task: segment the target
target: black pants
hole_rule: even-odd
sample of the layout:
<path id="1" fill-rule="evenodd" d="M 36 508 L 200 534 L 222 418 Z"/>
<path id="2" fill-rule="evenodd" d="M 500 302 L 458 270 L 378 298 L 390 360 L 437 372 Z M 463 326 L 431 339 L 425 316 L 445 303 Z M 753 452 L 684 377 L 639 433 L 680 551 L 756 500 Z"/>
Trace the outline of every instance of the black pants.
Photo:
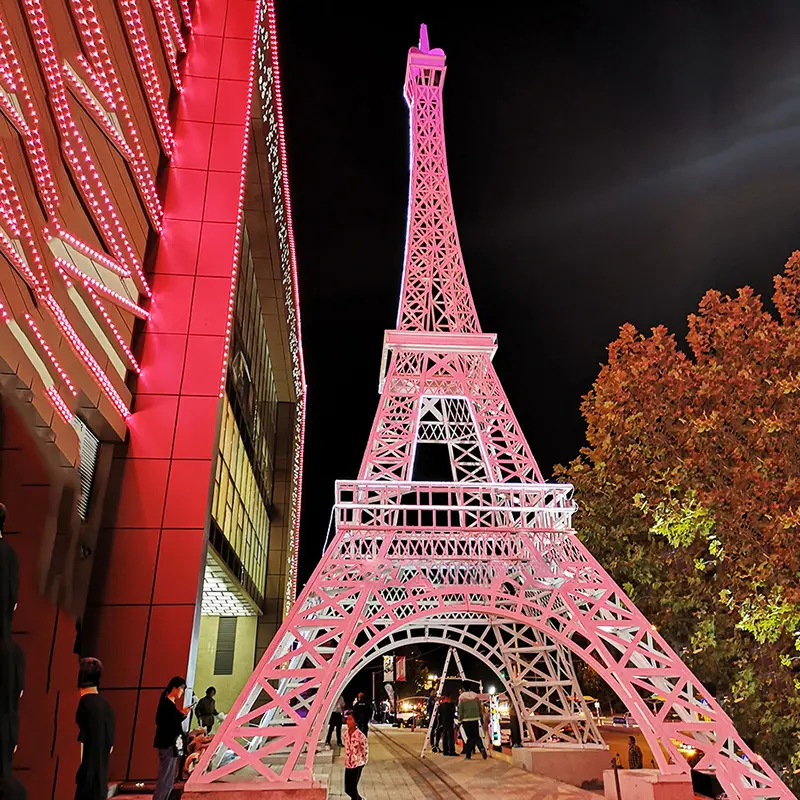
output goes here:
<path id="1" fill-rule="evenodd" d="M 339 712 L 332 712 L 330 716 L 329 725 L 326 740 L 326 744 L 330 745 L 333 732 L 335 728 L 336 733 L 337 743 L 340 748 L 342 745 L 342 714 Z"/>
<path id="2" fill-rule="evenodd" d="M 470 720 L 462 723 L 467 739 L 464 745 L 464 755 L 470 757 L 476 748 L 483 754 L 485 752 L 485 748 L 479 734 L 479 720 Z"/>
<path id="3" fill-rule="evenodd" d="M 359 730 L 363 732 L 366 737 L 369 733 L 369 719 L 358 718 L 356 723 Z"/>
<path id="4" fill-rule="evenodd" d="M 447 723 L 442 725 L 441 729 L 442 739 L 442 752 L 446 755 L 455 755 L 455 746 L 454 727 L 453 723 Z"/>
<path id="5" fill-rule="evenodd" d="M 360 796 L 358 792 L 358 786 L 363 768 L 363 766 L 352 768 L 345 768 L 344 775 L 344 792 L 353 800 L 360 800 Z"/>
<path id="6" fill-rule="evenodd" d="M 510 738 L 512 746 L 521 746 L 522 743 L 521 732 L 518 718 L 514 715 L 510 717 Z"/>

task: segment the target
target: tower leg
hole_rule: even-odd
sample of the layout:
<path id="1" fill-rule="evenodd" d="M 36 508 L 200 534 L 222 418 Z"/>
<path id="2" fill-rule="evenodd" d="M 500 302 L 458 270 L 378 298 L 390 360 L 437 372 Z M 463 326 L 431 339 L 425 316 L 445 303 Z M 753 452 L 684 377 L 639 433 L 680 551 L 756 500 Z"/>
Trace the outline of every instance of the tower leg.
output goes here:
<path id="1" fill-rule="evenodd" d="M 553 745 L 558 746 L 605 747 L 604 742 L 595 721 L 584 700 L 569 650 L 537 629 L 516 624 L 493 621 L 492 625 L 507 672 L 527 744 L 542 746 Z"/>

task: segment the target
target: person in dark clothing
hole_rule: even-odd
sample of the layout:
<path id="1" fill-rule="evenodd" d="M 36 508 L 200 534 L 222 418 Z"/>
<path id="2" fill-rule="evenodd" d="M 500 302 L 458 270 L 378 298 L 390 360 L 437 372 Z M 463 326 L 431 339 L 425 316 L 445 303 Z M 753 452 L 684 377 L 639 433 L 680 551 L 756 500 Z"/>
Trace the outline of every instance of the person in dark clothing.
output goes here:
<path id="1" fill-rule="evenodd" d="M 522 747 L 522 742 L 521 731 L 518 718 L 515 707 L 513 703 L 509 703 L 509 717 L 510 739 L 512 748 L 517 748 Z"/>
<path id="2" fill-rule="evenodd" d="M 17 553 L 3 536 L 6 517 L 6 507 L 0 503 L 0 637 L 10 636 L 12 615 L 17 604 L 19 585 L 19 561 Z"/>
<path id="3" fill-rule="evenodd" d="M 345 709 L 345 701 L 341 694 L 336 702 L 333 710 L 330 715 L 326 740 L 326 744 L 330 746 L 333 733 L 335 729 L 338 747 L 342 747 L 342 725 Z"/>
<path id="4" fill-rule="evenodd" d="M 212 686 L 207 688 L 205 695 L 197 704 L 195 710 L 195 714 L 200 725 L 206 728 L 207 733 L 210 733 L 218 712 L 215 705 L 216 688 Z"/>
<path id="5" fill-rule="evenodd" d="M 366 735 L 368 735 L 369 723 L 371 716 L 371 709 L 370 705 L 366 700 L 363 692 L 360 692 L 357 696 L 356 700 L 353 706 L 352 713 L 355 719 L 357 727 Z"/>
<path id="6" fill-rule="evenodd" d="M 114 713 L 107 701 L 98 692 L 102 669 L 102 663 L 96 658 L 82 658 L 79 664 L 78 686 L 80 691 L 80 698 L 76 713 L 76 723 L 79 729 L 78 739 L 81 743 L 81 762 L 76 775 L 76 785 L 75 800 L 106 800 L 108 793 L 108 758 L 113 749 L 114 731 Z"/>
<path id="7" fill-rule="evenodd" d="M 634 736 L 629 736 L 629 768 L 633 770 L 642 769 L 643 763 L 643 756 L 641 748 L 638 745 Z"/>
<path id="8" fill-rule="evenodd" d="M 436 707 L 432 712 L 428 727 L 429 731 L 429 740 L 432 748 L 432 752 L 436 753 L 440 752 L 440 746 L 442 731 L 441 732 L 440 715 Z"/>
<path id="9" fill-rule="evenodd" d="M 9 636 L 0 638 L 0 778 L 11 775 L 11 761 L 18 742 L 19 722 L 19 703 L 23 690 L 23 680 L 25 669 L 25 659 L 22 649 L 18 643 Z"/>
<path id="10" fill-rule="evenodd" d="M 445 694 L 440 701 L 437 712 L 437 721 L 441 731 L 442 743 L 442 754 L 446 756 L 456 756 L 455 745 L 455 736 L 454 732 L 456 707 L 450 694 Z"/>
<path id="11" fill-rule="evenodd" d="M 27 793 L 23 786 L 15 776 L 10 775 L 5 778 L 0 778 L 0 797 L 3 800 L 27 800 Z"/>
<path id="12" fill-rule="evenodd" d="M 174 786 L 176 769 L 179 757 L 183 755 L 183 721 L 190 710 L 184 708 L 182 701 L 187 682 L 181 677 L 173 677 L 161 695 L 156 713 L 156 731 L 154 739 L 154 747 L 158 749 L 159 759 L 158 777 L 152 800 L 168 800 Z"/>
<path id="13" fill-rule="evenodd" d="M 435 692 L 431 689 L 428 696 L 426 700 L 426 724 L 430 727 L 432 722 L 432 718 L 436 700 Z"/>

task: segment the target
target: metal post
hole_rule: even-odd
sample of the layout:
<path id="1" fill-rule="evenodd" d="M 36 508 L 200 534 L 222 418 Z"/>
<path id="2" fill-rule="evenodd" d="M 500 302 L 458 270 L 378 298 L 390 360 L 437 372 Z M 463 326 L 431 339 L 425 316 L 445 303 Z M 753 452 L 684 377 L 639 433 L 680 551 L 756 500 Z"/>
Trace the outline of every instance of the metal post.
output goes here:
<path id="1" fill-rule="evenodd" d="M 616 791 L 617 800 L 621 800 L 621 793 L 619 775 L 619 768 L 620 758 L 618 752 L 612 760 L 612 767 L 614 772 L 614 776 Z"/>

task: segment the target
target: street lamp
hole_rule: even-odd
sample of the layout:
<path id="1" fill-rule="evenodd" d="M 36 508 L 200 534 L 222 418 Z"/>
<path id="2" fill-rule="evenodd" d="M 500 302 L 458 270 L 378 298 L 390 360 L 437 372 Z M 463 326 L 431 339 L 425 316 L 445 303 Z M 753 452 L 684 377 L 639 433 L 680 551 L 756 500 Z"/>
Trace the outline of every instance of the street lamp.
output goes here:
<path id="1" fill-rule="evenodd" d="M 489 686 L 488 688 L 488 692 L 490 695 L 494 695 L 495 693 L 495 687 L 493 686 Z"/>

